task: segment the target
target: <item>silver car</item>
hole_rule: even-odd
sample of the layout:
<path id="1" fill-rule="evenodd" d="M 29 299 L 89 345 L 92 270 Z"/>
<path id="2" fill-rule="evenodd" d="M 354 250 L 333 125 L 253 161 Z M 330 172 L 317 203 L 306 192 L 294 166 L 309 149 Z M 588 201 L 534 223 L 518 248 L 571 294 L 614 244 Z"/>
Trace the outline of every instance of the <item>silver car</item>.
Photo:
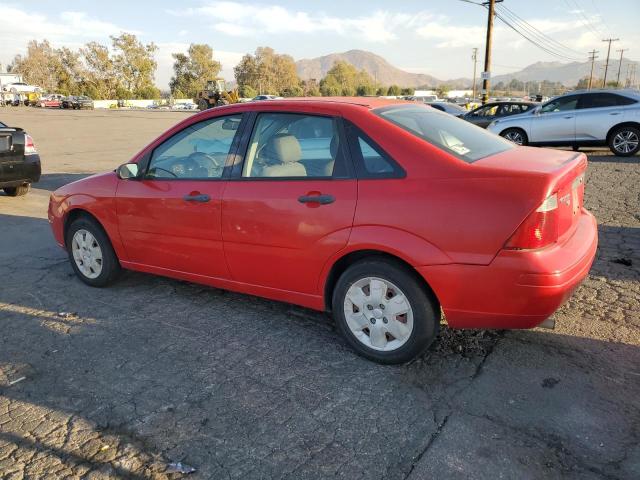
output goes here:
<path id="1" fill-rule="evenodd" d="M 640 91 L 636 90 L 603 90 L 576 91 L 557 97 L 526 113 L 496 120 L 488 126 L 488 130 L 498 134 L 520 145 L 571 146 L 576 150 L 581 146 L 608 146 L 615 155 L 624 156 L 632 156 L 640 150 Z"/>

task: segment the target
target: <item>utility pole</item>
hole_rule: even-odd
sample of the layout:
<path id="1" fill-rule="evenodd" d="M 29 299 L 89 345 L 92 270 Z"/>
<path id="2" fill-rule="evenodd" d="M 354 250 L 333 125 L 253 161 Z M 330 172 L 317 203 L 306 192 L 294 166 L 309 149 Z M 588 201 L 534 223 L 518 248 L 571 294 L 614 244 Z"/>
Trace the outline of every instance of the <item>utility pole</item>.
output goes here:
<path id="1" fill-rule="evenodd" d="M 484 6 L 488 6 L 488 13 L 486 37 L 485 54 L 484 70 L 482 74 L 483 81 L 482 86 L 482 105 L 486 104 L 489 98 L 490 80 L 491 51 L 492 45 L 493 21 L 495 13 L 495 4 L 503 1 L 501 0 L 490 0 L 483 3 Z"/>
<path id="2" fill-rule="evenodd" d="M 617 80 L 616 82 L 618 87 L 620 87 L 620 78 L 621 68 L 624 50 L 625 51 L 629 50 L 627 49 L 618 49 L 620 50 L 615 50 L 620 52 L 620 56 L 619 65 L 617 76 Z"/>
<path id="3" fill-rule="evenodd" d="M 594 65 L 595 60 L 597 57 L 596 53 L 598 52 L 595 49 L 590 52 L 589 51 L 590 55 L 589 59 L 591 60 L 591 69 L 590 73 L 588 86 L 588 90 L 591 90 L 592 86 L 593 75 Z"/>
<path id="4" fill-rule="evenodd" d="M 472 97 L 472 101 L 475 101 L 476 95 L 476 78 L 477 58 L 477 54 L 478 48 L 473 48 L 472 59 L 474 63 L 473 74 L 473 79 L 472 90 L 473 92 Z"/>
<path id="5" fill-rule="evenodd" d="M 605 39 L 601 40 L 604 42 L 608 42 L 608 47 L 606 60 L 605 67 L 603 82 L 602 87 L 604 88 L 606 85 L 606 81 L 610 55 L 611 45 L 612 42 L 619 41 L 619 38 L 614 39 L 610 38 L 609 39 Z"/>

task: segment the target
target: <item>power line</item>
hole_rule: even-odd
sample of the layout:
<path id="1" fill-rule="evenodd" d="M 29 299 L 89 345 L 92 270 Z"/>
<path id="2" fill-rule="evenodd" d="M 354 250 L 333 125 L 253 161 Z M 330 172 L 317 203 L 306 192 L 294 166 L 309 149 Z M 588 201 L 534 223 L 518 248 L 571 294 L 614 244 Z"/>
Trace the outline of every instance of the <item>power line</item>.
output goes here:
<path id="1" fill-rule="evenodd" d="M 500 19 L 503 23 L 513 30 L 518 34 L 534 45 L 548 53 L 556 57 L 563 59 L 567 59 L 577 61 L 581 60 L 574 57 L 569 57 L 547 47 L 541 44 L 537 41 L 531 38 L 513 25 L 506 19 L 502 16 L 496 12 L 496 17 Z"/>
<path id="2" fill-rule="evenodd" d="M 576 10 L 577 14 L 583 18 L 578 20 L 585 26 L 597 37 L 604 33 L 598 30 L 597 30 L 588 18 L 584 14 L 583 9 L 581 9 L 577 3 L 572 4 L 574 5 L 569 4 L 569 0 L 564 0 L 565 4 L 571 9 Z"/>
<path id="3" fill-rule="evenodd" d="M 503 14 L 508 17 L 522 28 L 538 39 L 542 43 L 546 43 L 549 48 L 572 55 L 578 54 L 583 56 L 583 52 L 580 52 L 569 47 L 554 39 L 540 30 L 530 23 L 525 20 L 507 7 L 500 3 L 499 8 Z"/>

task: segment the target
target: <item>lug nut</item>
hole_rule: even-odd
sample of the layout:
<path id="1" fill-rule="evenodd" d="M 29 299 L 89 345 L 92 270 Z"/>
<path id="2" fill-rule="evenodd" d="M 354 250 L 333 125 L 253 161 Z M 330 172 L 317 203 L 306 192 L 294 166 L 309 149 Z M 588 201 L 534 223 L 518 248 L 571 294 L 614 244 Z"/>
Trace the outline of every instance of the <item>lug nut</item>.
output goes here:
<path id="1" fill-rule="evenodd" d="M 371 318 L 370 320 L 371 324 L 375 324 L 376 323 L 376 319 L 375 318 Z"/>
<path id="2" fill-rule="evenodd" d="M 373 310 L 373 306 L 371 305 L 367 305 L 367 309 L 369 310 Z"/>
<path id="3" fill-rule="evenodd" d="M 383 317 L 383 323 L 387 324 L 388 323 L 388 319 L 385 317 Z"/>
<path id="4" fill-rule="evenodd" d="M 383 310 L 385 309 L 385 306 L 382 304 L 380 304 L 379 307 L 382 311 Z"/>

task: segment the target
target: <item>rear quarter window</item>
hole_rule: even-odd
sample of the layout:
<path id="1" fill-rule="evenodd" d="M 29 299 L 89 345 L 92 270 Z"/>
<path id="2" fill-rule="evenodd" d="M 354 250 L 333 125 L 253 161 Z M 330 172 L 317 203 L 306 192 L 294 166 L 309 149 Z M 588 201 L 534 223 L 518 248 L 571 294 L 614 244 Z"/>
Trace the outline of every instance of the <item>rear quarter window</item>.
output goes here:
<path id="1" fill-rule="evenodd" d="M 505 151 L 515 148 L 512 143 L 477 126 L 448 114 L 417 105 L 396 105 L 374 109 L 373 112 L 385 120 L 405 130 L 428 143 L 437 147 L 468 163 Z"/>

